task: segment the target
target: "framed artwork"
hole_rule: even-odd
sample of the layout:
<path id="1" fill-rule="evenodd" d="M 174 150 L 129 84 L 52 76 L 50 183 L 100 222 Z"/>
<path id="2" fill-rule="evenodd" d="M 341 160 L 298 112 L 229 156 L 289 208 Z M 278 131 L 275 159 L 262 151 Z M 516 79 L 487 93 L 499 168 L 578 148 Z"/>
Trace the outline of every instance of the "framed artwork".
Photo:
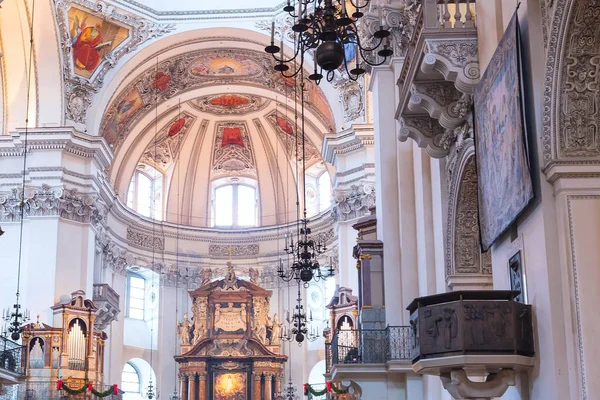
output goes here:
<path id="1" fill-rule="evenodd" d="M 475 111 L 474 116 L 478 186 L 479 215 L 482 250 L 487 251 L 501 234 L 505 232 L 531 201 L 534 196 L 529 164 L 526 139 L 521 84 L 521 77 L 519 41 L 519 23 L 515 13 L 484 74 L 473 95 Z"/>
<path id="2" fill-rule="evenodd" d="M 68 12 L 68 15 L 74 72 L 78 75 L 86 78 L 90 78 L 106 55 L 124 41 L 128 37 L 129 33 L 128 29 L 107 21 L 97 16 L 77 8 L 72 7 Z"/>
<path id="3" fill-rule="evenodd" d="M 520 294 L 515 297 L 514 300 L 521 303 L 526 303 L 526 295 L 525 284 L 521 254 L 521 251 L 519 251 L 510 258 L 508 264 L 509 272 L 510 288 L 511 290 L 520 291 Z"/>

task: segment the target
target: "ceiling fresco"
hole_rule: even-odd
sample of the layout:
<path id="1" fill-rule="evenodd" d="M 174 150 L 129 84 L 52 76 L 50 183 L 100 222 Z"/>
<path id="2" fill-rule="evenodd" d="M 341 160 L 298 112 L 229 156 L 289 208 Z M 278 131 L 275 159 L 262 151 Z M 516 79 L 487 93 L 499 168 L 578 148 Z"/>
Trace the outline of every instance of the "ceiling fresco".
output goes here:
<path id="1" fill-rule="evenodd" d="M 288 96 L 298 95 L 299 90 L 294 90 L 295 81 L 291 79 L 282 79 L 280 74 L 272 69 L 272 59 L 268 54 L 244 49 L 204 49 L 198 51 L 181 54 L 158 63 L 157 67 L 151 67 L 136 77 L 113 98 L 104 115 L 101 125 L 101 133 L 115 153 L 127 136 L 133 125 L 154 108 L 155 98 L 161 103 L 181 93 L 196 89 L 214 86 L 224 86 L 233 84 L 258 87 L 265 87 Z M 253 96 L 231 95 L 227 97 L 222 95 L 193 102 L 196 107 L 215 114 L 235 114 L 239 111 L 247 112 L 258 105 Z M 312 82 L 307 82 L 305 89 L 306 106 L 319 117 L 325 126 L 332 130 L 335 125 L 332 112 L 326 99 L 320 88 Z"/>
<path id="2" fill-rule="evenodd" d="M 217 178 L 227 176 L 247 176 L 255 178 L 257 177 L 255 158 L 247 127 L 244 122 L 228 122 L 224 123 L 217 123 L 215 130 L 212 161 L 212 174 L 213 178 Z"/>
<path id="3" fill-rule="evenodd" d="M 217 115 L 243 115 L 252 112 L 258 111 L 266 107 L 270 102 L 269 100 L 258 96 L 239 94 L 221 94 L 217 95 L 206 96 L 190 101 L 190 105 L 197 110 Z"/>
<path id="4" fill-rule="evenodd" d="M 302 161 L 302 143 L 301 136 L 296 137 L 294 125 L 292 121 L 284 115 L 276 111 L 274 111 L 266 116 L 266 118 L 275 130 L 279 139 L 286 150 L 286 152 L 290 160 Z M 321 153 L 310 140 L 305 140 L 305 158 L 308 167 L 321 159 Z M 298 151 L 297 158 L 296 155 L 296 151 Z"/>
<path id="5" fill-rule="evenodd" d="M 156 140 L 152 140 L 147 146 L 140 160 L 140 163 L 151 165 L 161 171 L 164 172 L 175 163 L 179 153 L 183 139 L 196 118 L 190 114 L 183 112 L 170 120 L 156 135 Z"/>

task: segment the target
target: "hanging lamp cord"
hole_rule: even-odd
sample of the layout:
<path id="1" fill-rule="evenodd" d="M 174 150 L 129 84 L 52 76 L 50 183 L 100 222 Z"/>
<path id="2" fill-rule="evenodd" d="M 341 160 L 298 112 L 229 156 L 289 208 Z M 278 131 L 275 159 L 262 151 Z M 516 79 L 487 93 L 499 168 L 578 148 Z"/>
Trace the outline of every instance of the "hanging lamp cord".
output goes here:
<path id="1" fill-rule="evenodd" d="M 23 162 L 22 191 L 21 195 L 20 226 L 19 247 L 16 301 L 15 306 L 19 304 L 21 271 L 22 261 L 23 235 L 25 211 L 25 194 L 26 178 L 27 164 L 28 130 L 30 103 L 31 80 L 33 59 L 33 35 L 35 11 L 35 0 L 33 0 L 32 5 L 30 33 L 29 65 L 28 66 L 28 84 L 26 94 L 26 110 L 24 139 Z M 18 309 L 14 311 L 18 314 Z"/>

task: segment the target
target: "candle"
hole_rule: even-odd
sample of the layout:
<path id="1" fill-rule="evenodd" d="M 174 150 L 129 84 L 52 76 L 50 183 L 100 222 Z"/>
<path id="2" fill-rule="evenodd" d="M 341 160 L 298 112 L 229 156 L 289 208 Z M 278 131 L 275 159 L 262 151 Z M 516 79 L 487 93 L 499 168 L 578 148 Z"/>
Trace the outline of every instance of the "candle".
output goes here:
<path id="1" fill-rule="evenodd" d="M 344 0 L 342 0 L 342 4 L 343 10 L 342 14 L 345 15 L 347 15 L 346 5 L 346 1 Z"/>
<path id="2" fill-rule="evenodd" d="M 357 44 L 355 44 L 355 64 L 356 69 L 358 69 L 360 64 L 359 61 L 359 52 L 360 50 Z M 332 258 L 332 256 L 330 256 L 330 265 L 333 265 Z"/>
<path id="3" fill-rule="evenodd" d="M 302 18 L 302 0 L 299 0 L 299 10 L 298 14 L 299 22 Z"/>
<path id="4" fill-rule="evenodd" d="M 283 37 L 280 42 L 280 57 L 281 61 L 279 62 L 283 63 L 284 52 L 283 45 Z"/>
<path id="5" fill-rule="evenodd" d="M 312 322 L 313 317 L 312 310 L 310 310 L 310 319 Z"/>
<path id="6" fill-rule="evenodd" d="M 378 10 L 378 20 L 381 22 L 381 26 L 383 26 L 383 20 L 382 9 L 379 5 Z"/>
<path id="7" fill-rule="evenodd" d="M 314 72 L 317 73 L 317 66 L 316 53 L 313 58 L 314 60 Z"/>
<path id="8" fill-rule="evenodd" d="M 272 46 L 274 43 L 275 23 L 274 19 L 272 22 L 271 31 L 271 42 Z"/>

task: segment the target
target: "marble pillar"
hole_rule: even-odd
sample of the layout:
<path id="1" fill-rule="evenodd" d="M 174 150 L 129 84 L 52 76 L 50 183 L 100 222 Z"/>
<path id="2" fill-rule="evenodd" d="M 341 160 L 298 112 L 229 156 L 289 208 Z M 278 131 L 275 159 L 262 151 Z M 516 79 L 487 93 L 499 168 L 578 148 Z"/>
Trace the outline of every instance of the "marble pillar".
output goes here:
<path id="1" fill-rule="evenodd" d="M 207 390 L 206 373 L 201 373 L 199 376 L 199 396 L 198 400 L 206 400 L 207 398 Z"/>
<path id="2" fill-rule="evenodd" d="M 191 379 L 190 385 L 191 387 L 190 397 L 189 400 L 197 400 L 199 399 L 198 394 L 199 396 L 199 381 L 195 373 L 194 375 L 190 377 Z"/>
<path id="3" fill-rule="evenodd" d="M 189 400 L 188 397 L 188 389 L 189 385 L 188 380 L 188 376 L 185 374 L 181 374 L 179 375 L 181 390 L 180 389 L 181 395 L 181 400 Z"/>
<path id="4" fill-rule="evenodd" d="M 272 391 L 272 375 L 268 373 L 266 374 L 265 375 L 265 395 L 264 400 L 272 400 L 272 395 L 271 397 Z"/>
<path id="5" fill-rule="evenodd" d="M 256 372 L 253 372 L 253 395 L 252 399 L 261 399 L 261 374 Z"/>

